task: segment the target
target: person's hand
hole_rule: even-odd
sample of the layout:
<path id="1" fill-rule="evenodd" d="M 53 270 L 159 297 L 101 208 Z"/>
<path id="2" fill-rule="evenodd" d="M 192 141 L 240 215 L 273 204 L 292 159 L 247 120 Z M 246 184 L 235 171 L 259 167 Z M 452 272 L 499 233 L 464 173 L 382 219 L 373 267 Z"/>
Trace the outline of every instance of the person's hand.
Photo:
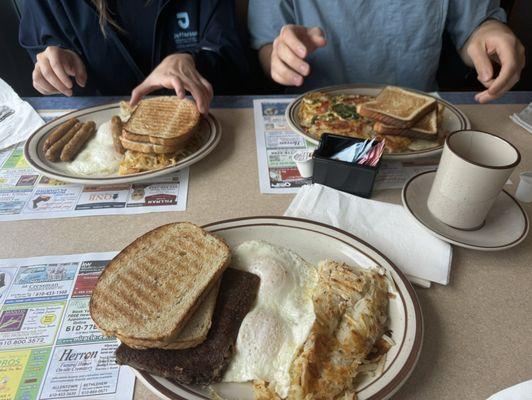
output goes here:
<path id="1" fill-rule="evenodd" d="M 467 64 L 474 66 L 478 75 L 478 79 L 487 89 L 475 95 L 475 99 L 481 103 L 485 103 L 498 98 L 504 95 L 509 90 L 519 81 L 522 70 L 525 64 L 525 51 L 524 47 L 518 39 L 508 27 L 502 23 L 493 20 L 489 20 L 480 25 L 473 33 L 464 46 L 462 50 L 462 57 Z M 499 74 L 495 77 L 492 61 L 500 64 L 501 68 Z"/>
<path id="2" fill-rule="evenodd" d="M 174 54 L 165 58 L 152 72 L 143 82 L 132 91 L 130 103 L 133 106 L 139 102 L 142 97 L 149 93 L 161 88 L 174 89 L 178 98 L 184 98 L 186 91 L 190 92 L 196 102 L 199 111 L 204 114 L 208 112 L 210 103 L 213 97 L 213 90 L 211 84 L 203 77 L 197 71 L 193 57 L 189 54 Z"/>
<path id="3" fill-rule="evenodd" d="M 283 85 L 290 86 L 301 86 L 305 77 L 310 74 L 310 66 L 304 59 L 319 48 L 326 45 L 326 41 L 323 31 L 317 27 L 312 28 L 296 25 L 286 25 L 281 29 L 280 34 L 274 41 L 271 48 L 270 67 L 270 74 L 273 80 Z"/>
<path id="4" fill-rule="evenodd" d="M 72 96 L 73 83 L 71 77 L 74 77 L 76 82 L 79 86 L 84 87 L 87 79 L 87 75 L 84 63 L 81 59 L 75 52 L 55 46 L 48 46 L 46 50 L 36 55 L 36 62 L 32 75 L 33 85 L 36 90 L 42 94 L 47 95 L 61 93 L 67 96 Z"/>

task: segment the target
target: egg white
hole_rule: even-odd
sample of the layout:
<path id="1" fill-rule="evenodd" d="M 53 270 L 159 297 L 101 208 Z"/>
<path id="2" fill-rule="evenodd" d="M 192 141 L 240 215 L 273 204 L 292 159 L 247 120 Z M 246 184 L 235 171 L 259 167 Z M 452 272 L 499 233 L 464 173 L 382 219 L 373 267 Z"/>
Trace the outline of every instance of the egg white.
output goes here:
<path id="1" fill-rule="evenodd" d="M 66 168 L 70 171 L 78 175 L 101 175 L 103 176 L 112 174 L 117 172 L 119 168 L 122 159 L 122 155 L 115 151 L 113 145 L 113 141 L 111 131 L 111 122 L 109 121 L 104 123 L 99 127 L 95 137 L 90 140 L 83 149 L 72 162 L 66 164 Z"/>
<path id="2" fill-rule="evenodd" d="M 261 280 L 256 303 L 242 322 L 236 344 L 236 352 L 222 381 L 229 382 L 245 382 L 258 379 L 267 381 L 282 399 L 287 396 L 290 384 L 289 368 L 299 349 L 304 343 L 315 320 L 315 314 L 312 299 L 312 292 L 317 282 L 317 274 L 315 268 L 289 249 L 278 247 L 263 241 L 246 241 L 234 250 L 232 267 L 250 272 L 259 276 Z"/>

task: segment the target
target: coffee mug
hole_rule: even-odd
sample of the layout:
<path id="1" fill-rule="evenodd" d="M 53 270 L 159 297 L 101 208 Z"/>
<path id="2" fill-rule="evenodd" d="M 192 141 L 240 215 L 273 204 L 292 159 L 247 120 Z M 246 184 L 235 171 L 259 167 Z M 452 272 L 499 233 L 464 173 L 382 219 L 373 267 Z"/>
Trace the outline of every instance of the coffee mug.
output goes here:
<path id="1" fill-rule="evenodd" d="M 489 211 L 515 167 L 519 164 L 521 157 L 519 152 L 511 143 L 493 134 L 475 130 L 460 130 L 452 133 L 447 136 L 439 166 L 429 195 L 427 204 L 430 211 L 437 219 L 454 228 L 465 230 L 475 230 L 481 228 Z"/>

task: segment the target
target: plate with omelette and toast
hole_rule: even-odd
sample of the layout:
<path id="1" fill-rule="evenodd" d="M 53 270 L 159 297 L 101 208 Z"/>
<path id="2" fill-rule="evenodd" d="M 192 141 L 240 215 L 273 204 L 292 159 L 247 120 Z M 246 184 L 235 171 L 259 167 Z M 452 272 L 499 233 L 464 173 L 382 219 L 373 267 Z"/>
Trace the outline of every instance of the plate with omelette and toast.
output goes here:
<path id="1" fill-rule="evenodd" d="M 403 273 L 379 252 L 347 232 L 322 224 L 290 217 L 249 217 L 217 222 L 200 227 L 190 222 L 173 223 L 161 226 L 139 237 L 117 255 L 104 269 L 92 293 L 90 304 L 90 316 L 104 335 L 117 337 L 121 343 L 116 351 L 116 363 L 132 367 L 137 375 L 153 392 L 166 399 L 221 399 L 230 400 L 389 399 L 406 380 L 415 366 L 421 350 L 423 331 L 422 314 L 415 292 Z"/>
<path id="2" fill-rule="evenodd" d="M 305 93 L 293 101 L 286 109 L 286 116 L 289 126 L 308 141 L 317 144 L 324 133 L 367 139 L 374 138 L 385 141 L 384 159 L 393 160 L 406 160 L 437 155 L 441 153 L 446 135 L 456 130 L 469 129 L 471 125 L 466 115 L 449 102 L 430 94 L 410 89 L 392 86 L 372 85 L 342 85 L 329 87 Z"/>
<path id="3" fill-rule="evenodd" d="M 221 127 L 213 115 L 201 115 L 193 101 L 172 96 L 162 96 L 143 99 L 134 107 L 130 107 L 127 101 L 81 109 L 64 115 L 42 126 L 27 140 L 24 151 L 26 159 L 31 166 L 44 175 L 64 182 L 101 185 L 127 183 L 153 178 L 179 170 L 200 161 L 216 147 L 221 137 Z"/>

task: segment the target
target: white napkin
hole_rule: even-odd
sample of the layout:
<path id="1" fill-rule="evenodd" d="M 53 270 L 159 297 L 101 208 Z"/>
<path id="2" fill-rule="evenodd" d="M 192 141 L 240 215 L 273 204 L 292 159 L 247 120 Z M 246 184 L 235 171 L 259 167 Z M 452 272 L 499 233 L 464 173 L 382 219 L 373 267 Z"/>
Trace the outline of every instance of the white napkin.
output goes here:
<path id="1" fill-rule="evenodd" d="M 25 140 L 38 128 L 45 123 L 35 110 L 26 102 L 21 99 L 7 83 L 0 78 L 0 150 L 7 148 L 15 144 Z"/>
<path id="2" fill-rule="evenodd" d="M 532 379 L 518 384 L 503 390 L 489 397 L 487 400 L 532 400 Z"/>
<path id="3" fill-rule="evenodd" d="M 430 282 L 448 284 L 452 257 L 451 245 L 433 236 L 417 225 L 401 206 L 362 198 L 342 192 L 317 184 L 311 184 L 302 187 L 286 211 L 285 215 L 313 220 L 331 225 L 351 233 L 379 250 L 406 274 L 412 282 L 424 286 L 430 286 Z"/>
<path id="4" fill-rule="evenodd" d="M 530 103 L 526 108 L 521 111 L 521 112 L 510 115 L 510 118 L 517 124 L 529 132 L 532 133 L 532 103 Z"/>

